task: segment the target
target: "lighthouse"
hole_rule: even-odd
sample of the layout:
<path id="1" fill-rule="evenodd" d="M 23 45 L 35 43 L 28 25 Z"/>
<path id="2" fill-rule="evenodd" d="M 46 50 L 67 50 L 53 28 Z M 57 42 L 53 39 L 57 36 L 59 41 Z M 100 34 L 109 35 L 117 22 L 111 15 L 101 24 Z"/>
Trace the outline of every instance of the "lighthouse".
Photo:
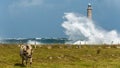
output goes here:
<path id="1" fill-rule="evenodd" d="M 90 19 L 92 19 L 92 7 L 90 3 L 88 4 L 87 13 L 87 17 Z"/>

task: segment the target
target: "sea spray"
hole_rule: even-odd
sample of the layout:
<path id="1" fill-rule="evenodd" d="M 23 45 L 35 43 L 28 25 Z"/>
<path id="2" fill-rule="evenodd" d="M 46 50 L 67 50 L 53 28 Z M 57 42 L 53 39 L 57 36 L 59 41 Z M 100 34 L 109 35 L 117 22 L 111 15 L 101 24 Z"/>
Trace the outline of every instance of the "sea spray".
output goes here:
<path id="1" fill-rule="evenodd" d="M 103 29 L 99 26 L 95 25 L 95 23 L 91 20 L 84 16 L 78 14 L 72 13 L 65 13 L 65 16 L 63 18 L 66 20 L 62 23 L 62 27 L 65 29 L 65 34 L 70 38 L 68 39 L 73 41 L 70 41 L 74 44 L 118 44 L 120 41 L 120 35 L 116 32 L 118 31 L 114 30 L 108 31 Z"/>
<path id="2" fill-rule="evenodd" d="M 33 40 L 28 40 L 27 44 L 32 44 L 33 45 L 38 44 L 42 44 L 40 42 Z"/>

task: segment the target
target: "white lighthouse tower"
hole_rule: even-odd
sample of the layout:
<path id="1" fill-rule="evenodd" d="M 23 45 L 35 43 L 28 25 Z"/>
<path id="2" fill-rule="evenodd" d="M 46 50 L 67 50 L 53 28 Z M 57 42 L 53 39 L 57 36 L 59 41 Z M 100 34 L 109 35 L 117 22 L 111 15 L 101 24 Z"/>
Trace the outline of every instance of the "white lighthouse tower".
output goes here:
<path id="1" fill-rule="evenodd" d="M 87 13 L 87 17 L 90 19 L 92 19 L 92 7 L 90 3 L 88 4 Z"/>

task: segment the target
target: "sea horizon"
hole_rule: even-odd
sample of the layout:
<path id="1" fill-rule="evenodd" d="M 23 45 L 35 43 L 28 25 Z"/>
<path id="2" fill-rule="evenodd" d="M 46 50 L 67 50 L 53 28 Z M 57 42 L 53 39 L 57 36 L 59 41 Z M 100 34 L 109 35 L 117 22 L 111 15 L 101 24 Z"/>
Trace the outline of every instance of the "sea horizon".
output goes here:
<path id="1" fill-rule="evenodd" d="M 68 40 L 68 38 L 54 38 L 56 37 L 52 38 L 42 38 L 38 37 L 40 38 L 4 38 L 0 39 L 0 43 L 3 44 L 65 44 Z"/>

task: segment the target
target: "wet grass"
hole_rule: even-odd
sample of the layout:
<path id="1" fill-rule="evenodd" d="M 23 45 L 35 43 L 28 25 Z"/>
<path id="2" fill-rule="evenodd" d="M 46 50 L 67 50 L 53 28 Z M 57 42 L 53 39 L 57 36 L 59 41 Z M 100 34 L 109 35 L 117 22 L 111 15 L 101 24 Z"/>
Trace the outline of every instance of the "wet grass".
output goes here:
<path id="1" fill-rule="evenodd" d="M 112 48 L 108 48 L 108 45 L 99 45 L 91 46 L 87 45 L 81 46 L 75 45 L 77 46 L 71 45 L 64 45 L 56 44 L 52 45 L 48 44 L 50 45 L 39 45 L 35 50 L 34 48 L 33 59 L 33 63 L 31 68 L 120 68 L 120 50 L 118 47 L 117 49 L 115 45 L 109 46 Z M 30 68 L 30 65 L 25 66 L 21 65 L 21 59 L 19 55 L 19 50 L 20 48 L 15 44 L 0 44 L 0 68 Z"/>

